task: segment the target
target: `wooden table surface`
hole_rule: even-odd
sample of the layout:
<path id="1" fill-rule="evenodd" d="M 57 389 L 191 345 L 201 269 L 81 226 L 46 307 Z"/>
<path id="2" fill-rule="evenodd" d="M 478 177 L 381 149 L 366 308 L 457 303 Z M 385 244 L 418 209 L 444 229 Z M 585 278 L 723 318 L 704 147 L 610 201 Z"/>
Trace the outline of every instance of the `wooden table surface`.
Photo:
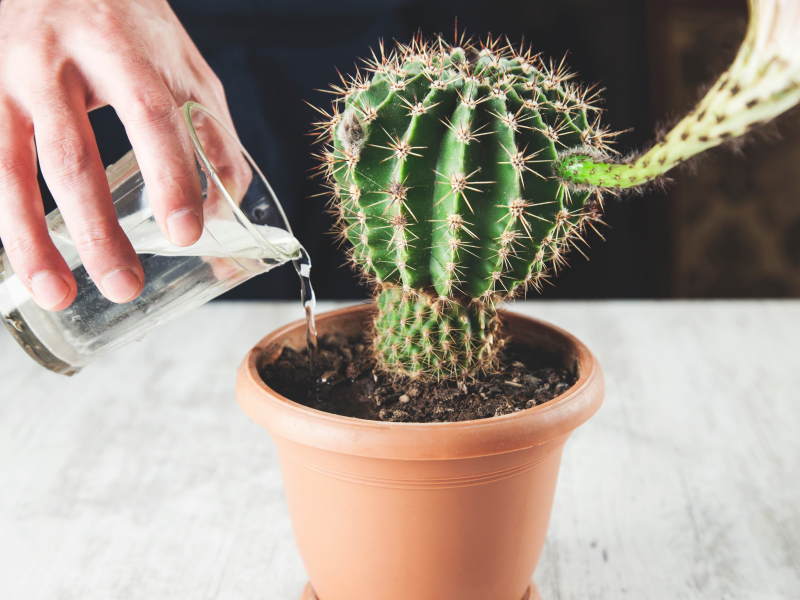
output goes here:
<path id="1" fill-rule="evenodd" d="M 23 600 L 298 600 L 306 579 L 292 536 L 275 451 L 269 436 L 240 411 L 233 396 L 235 369 L 246 351 L 265 333 L 302 315 L 299 303 L 219 303 L 205 306 L 90 367 L 71 379 L 48 373 L 33 363 L 7 334 L 0 332 L 0 600 Z M 566 448 L 548 540 L 535 578 L 544 599 L 800 599 L 800 302 L 635 302 L 518 302 L 515 310 L 544 318 L 578 335 L 598 356 L 607 376 L 607 398 L 599 413 L 573 435 Z M 321 302 L 323 310 L 341 305 Z"/>

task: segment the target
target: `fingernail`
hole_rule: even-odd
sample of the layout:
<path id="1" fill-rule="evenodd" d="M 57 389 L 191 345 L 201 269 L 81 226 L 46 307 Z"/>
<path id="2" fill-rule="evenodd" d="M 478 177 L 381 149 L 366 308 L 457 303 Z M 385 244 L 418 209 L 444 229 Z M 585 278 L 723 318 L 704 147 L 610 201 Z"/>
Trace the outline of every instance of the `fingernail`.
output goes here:
<path id="1" fill-rule="evenodd" d="M 202 233 L 202 225 L 199 216 L 193 210 L 187 209 L 180 209 L 171 213 L 167 220 L 167 228 L 170 239 L 175 245 L 182 246 L 187 246 L 192 244 L 198 240 Z"/>
<path id="2" fill-rule="evenodd" d="M 131 301 L 139 292 L 142 285 L 141 281 L 136 274 L 127 269 L 120 269 L 109 274 L 104 277 L 101 282 L 101 287 L 104 294 L 111 302 L 124 303 Z"/>
<path id="3" fill-rule="evenodd" d="M 43 308 L 47 310 L 59 305 L 67 296 L 70 292 L 70 287 L 64 279 L 55 273 L 50 271 L 41 271 L 36 273 L 29 278 L 30 286 L 36 301 Z"/>

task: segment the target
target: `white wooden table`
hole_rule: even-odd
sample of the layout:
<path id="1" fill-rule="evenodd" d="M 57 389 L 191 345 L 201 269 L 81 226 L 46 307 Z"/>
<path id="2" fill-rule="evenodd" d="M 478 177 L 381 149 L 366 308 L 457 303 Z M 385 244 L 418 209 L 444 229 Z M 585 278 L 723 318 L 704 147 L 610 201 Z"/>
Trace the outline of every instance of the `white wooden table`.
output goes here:
<path id="1" fill-rule="evenodd" d="M 0 331 L 0 600 L 298 600 L 306 577 L 293 541 L 274 448 L 267 434 L 242 414 L 233 397 L 235 369 L 246 351 L 265 333 L 301 315 L 299 303 L 217 303 L 195 311 L 70 379 L 45 372 L 18 349 L 10 336 Z M 567 444 L 549 537 L 535 578 L 544 599 L 800 599 L 800 302 L 786 302 L 520 302 L 515 309 L 550 320 L 578 335 L 596 352 L 606 372 L 608 392 L 604 407 Z"/>

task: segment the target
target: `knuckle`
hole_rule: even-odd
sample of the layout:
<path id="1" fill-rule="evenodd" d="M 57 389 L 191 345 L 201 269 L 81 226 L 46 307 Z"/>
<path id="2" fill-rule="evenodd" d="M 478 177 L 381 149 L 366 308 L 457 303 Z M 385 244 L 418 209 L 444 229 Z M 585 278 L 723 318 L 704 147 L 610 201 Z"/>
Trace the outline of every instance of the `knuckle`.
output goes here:
<path id="1" fill-rule="evenodd" d="M 158 91 L 153 91 L 141 90 L 134 104 L 134 113 L 133 120 L 135 125 L 159 129 L 173 129 L 177 123 L 178 113 L 176 104 L 173 98 L 166 93 Z"/>
<path id="2" fill-rule="evenodd" d="M 19 185 L 30 172 L 29 166 L 17 157 L 12 155 L 8 156 L 0 156 L 0 189 L 5 189 Z"/>
<path id="3" fill-rule="evenodd" d="M 218 76 L 209 68 L 209 73 L 207 76 L 207 82 L 209 86 L 212 91 L 218 98 L 220 97 L 224 98 L 225 94 L 224 86 L 222 82 Z"/>
<path id="4" fill-rule="evenodd" d="M 73 178 L 87 169 L 92 157 L 92 145 L 80 136 L 65 136 L 46 142 L 45 147 L 45 155 L 48 165 L 55 175 L 63 179 Z"/>
<path id="5" fill-rule="evenodd" d="M 55 57 L 53 48 L 39 47 L 29 40 L 25 40 L 11 48 L 2 56 L 4 64 L 3 79 L 6 87 L 5 91 L 18 97 L 31 96 L 41 87 L 43 81 L 51 82 L 57 78 L 59 60 Z"/>
<path id="6" fill-rule="evenodd" d="M 8 90 L 14 90 L 16 96 L 28 96 L 43 86 L 43 82 L 53 82 L 63 75 L 65 65 L 71 62 L 72 56 L 70 49 L 65 46 L 64 32 L 51 22 L 47 22 L 30 27 L 21 27 L 14 31 L 5 31 L 0 37 L 2 48 L 0 58 L 3 68 L 3 87 Z"/>
<path id="7" fill-rule="evenodd" d="M 160 175 L 157 180 L 158 186 L 164 189 L 183 191 L 189 189 L 189 187 L 193 182 L 195 174 L 184 169 L 177 168 L 172 171 Z"/>
<path id="8" fill-rule="evenodd" d="M 129 29 L 126 26 L 125 20 L 120 13 L 117 7 L 111 3 L 100 2 L 95 5 L 88 20 L 87 25 L 91 33 L 99 41 L 109 47 L 117 47 L 121 41 L 127 38 Z"/>
<path id="9" fill-rule="evenodd" d="M 96 222 L 92 223 L 86 223 L 77 228 L 72 235 L 74 241 L 76 245 L 80 250 L 93 252 L 100 251 L 105 251 L 114 247 L 117 238 L 115 229 L 102 222 Z"/>
<path id="10" fill-rule="evenodd" d="M 3 245 L 9 256 L 28 261 L 37 256 L 40 252 L 42 245 L 41 241 L 33 236 L 25 235 L 16 235 L 7 239 L 3 239 Z"/>
<path id="11" fill-rule="evenodd" d="M 45 22 L 35 27 L 28 38 L 28 42 L 31 48 L 44 49 L 52 49 L 59 45 L 62 37 L 62 35 L 55 26 L 47 22 Z"/>
<path id="12" fill-rule="evenodd" d="M 45 25 L 35 28 L 25 40 L 20 42 L 20 49 L 27 52 L 30 57 L 36 62 L 47 63 L 51 62 L 55 57 L 58 49 L 61 43 L 61 35 L 56 29 L 49 25 Z"/>
<path id="13" fill-rule="evenodd" d="M 15 55 L 19 67 L 25 70 L 17 73 L 25 79 L 30 78 L 50 78 L 59 70 L 59 65 L 65 61 L 65 54 L 61 48 L 61 35 L 50 26 L 38 28 L 18 44 Z"/>

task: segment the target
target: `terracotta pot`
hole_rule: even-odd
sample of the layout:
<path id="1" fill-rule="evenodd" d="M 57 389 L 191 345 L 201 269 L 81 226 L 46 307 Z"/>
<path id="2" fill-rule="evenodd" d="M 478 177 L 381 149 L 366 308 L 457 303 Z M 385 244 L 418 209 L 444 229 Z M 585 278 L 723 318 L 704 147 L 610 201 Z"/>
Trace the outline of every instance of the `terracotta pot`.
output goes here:
<path id="1" fill-rule="evenodd" d="M 565 363 L 578 368 L 579 382 L 560 397 L 529 410 L 483 420 L 436 424 L 387 423 L 336 416 L 299 405 L 271 390 L 258 376 L 258 366 L 275 359 L 286 344 L 301 349 L 305 342 L 305 322 L 297 321 L 270 334 L 249 352 L 238 371 L 237 398 L 244 412 L 269 431 L 277 447 L 294 534 L 312 585 L 302 597 L 323 600 L 520 600 L 534 593 L 529 587 L 545 539 L 563 447 L 571 432 L 597 411 L 605 394 L 602 370 L 592 353 L 575 337 L 551 325 L 510 312 L 502 317 L 514 340 L 561 353 Z M 351 335 L 363 331 L 371 317 L 371 306 L 366 305 L 325 313 L 317 318 L 318 331 Z"/>

